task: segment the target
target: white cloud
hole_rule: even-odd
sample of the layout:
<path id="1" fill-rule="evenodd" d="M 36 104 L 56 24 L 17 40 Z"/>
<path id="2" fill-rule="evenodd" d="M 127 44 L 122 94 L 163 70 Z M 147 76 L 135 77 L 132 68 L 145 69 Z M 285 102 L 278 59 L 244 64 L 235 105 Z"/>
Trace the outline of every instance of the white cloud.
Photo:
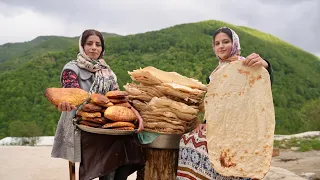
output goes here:
<path id="1" fill-rule="evenodd" d="M 0 2 L 0 24 L 6 24 L 6 29 L 0 28 L 0 44 L 7 42 L 26 41 L 41 35 L 53 35 L 78 36 L 84 29 L 91 28 L 106 32 L 122 34 L 122 35 L 140 33 L 153 30 L 157 30 L 178 24 L 214 19 L 224 21 L 232 24 L 246 26 L 260 30 L 274 35 L 305 50 L 315 53 L 320 51 L 320 38 L 315 30 L 320 29 L 320 24 L 314 22 L 320 22 L 320 13 L 316 13 L 320 10 L 320 2 L 316 0 L 300 1 L 273 1 L 251 0 L 244 1 L 232 0 L 164 0 L 160 1 L 140 0 L 111 0 L 90 1 L 84 0 L 61 0 L 49 1 L 35 0 L 31 1 L 21 0 L 2 0 L 3 3 Z"/>
<path id="2" fill-rule="evenodd" d="M 53 17 L 43 16 L 40 14 L 27 9 L 19 8 L 18 13 L 10 14 L 9 17 L 3 14 L 0 14 L 0 21 L 2 25 L 0 33 L 0 44 L 7 42 L 28 41 L 40 35 L 57 34 L 63 34 L 63 23 L 58 19 Z"/>

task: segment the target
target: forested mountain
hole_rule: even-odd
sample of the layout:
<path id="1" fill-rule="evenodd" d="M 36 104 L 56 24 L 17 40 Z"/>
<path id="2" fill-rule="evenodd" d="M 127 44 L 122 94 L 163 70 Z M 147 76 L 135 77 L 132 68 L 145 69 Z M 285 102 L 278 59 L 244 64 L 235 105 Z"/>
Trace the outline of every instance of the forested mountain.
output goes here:
<path id="1" fill-rule="evenodd" d="M 131 80 L 127 72 L 141 67 L 152 66 L 167 71 L 175 71 L 183 75 L 195 78 L 205 83 L 207 77 L 215 67 L 218 62 L 212 51 L 211 41 L 213 32 L 221 26 L 229 26 L 237 32 L 241 41 L 242 55 L 246 56 L 254 52 L 259 54 L 264 58 L 270 61 L 274 70 L 275 81 L 272 88 L 276 114 L 276 133 L 286 134 L 300 132 L 308 130 L 320 130 L 320 126 L 318 121 L 320 110 L 320 59 L 315 56 L 285 42 L 274 36 L 246 27 L 236 26 L 218 21 L 202 21 L 202 22 L 178 25 L 157 31 L 125 36 L 121 36 L 105 34 L 106 40 L 106 52 L 104 58 L 118 76 L 118 81 L 121 87 Z M 48 37 L 39 37 L 32 41 L 23 43 L 6 44 L 0 47 L 0 138 L 7 136 L 54 135 L 59 115 L 58 111 L 44 98 L 44 90 L 49 87 L 60 87 L 59 78 L 61 70 L 65 63 L 76 58 L 78 52 L 77 45 L 78 38 L 57 37 L 52 36 Z"/>

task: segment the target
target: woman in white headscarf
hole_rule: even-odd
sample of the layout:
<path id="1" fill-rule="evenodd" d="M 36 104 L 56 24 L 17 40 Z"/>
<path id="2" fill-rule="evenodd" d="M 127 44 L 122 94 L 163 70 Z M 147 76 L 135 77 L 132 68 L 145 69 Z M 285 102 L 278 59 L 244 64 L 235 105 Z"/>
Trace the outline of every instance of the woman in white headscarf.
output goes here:
<path id="1" fill-rule="evenodd" d="M 202 180 L 249 180 L 249 178 L 241 177 L 226 177 L 219 174 L 214 170 L 209 159 L 206 137 L 206 124 L 201 124 L 193 132 L 183 135 L 180 142 L 179 153 L 178 169 L 177 174 L 177 180 L 195 180 L 193 179 Z M 254 53 L 251 54 L 245 58 L 241 56 L 240 47 L 240 41 L 238 35 L 231 29 L 227 27 L 222 27 L 214 32 L 212 42 L 213 50 L 216 56 L 219 61 L 218 65 L 208 78 L 208 84 L 212 74 L 224 65 L 229 62 L 234 61 L 243 61 L 244 66 L 253 67 L 257 67 L 262 66 L 266 68 L 270 74 L 271 81 L 273 81 L 272 71 L 271 66 L 269 62 L 261 58 L 258 54 Z"/>
<path id="2" fill-rule="evenodd" d="M 260 57 L 260 55 L 256 53 L 253 53 L 246 57 L 241 56 L 241 49 L 239 36 L 230 28 L 228 27 L 222 27 L 218 29 L 217 29 L 214 34 L 212 40 L 212 44 L 213 50 L 216 56 L 219 61 L 218 65 L 208 78 L 206 83 L 210 84 L 209 83 L 211 79 L 211 75 L 215 72 L 221 67 L 225 64 L 232 61 L 243 61 L 244 66 L 253 67 L 262 67 L 266 68 L 270 75 L 271 85 L 273 82 L 273 71 L 271 67 L 271 64 L 266 60 Z M 203 124 L 198 126 L 198 127 L 195 132 L 199 132 L 199 130 L 202 130 L 206 128 L 205 124 Z"/>
<path id="3" fill-rule="evenodd" d="M 69 160 L 69 165 L 75 162 L 80 162 L 79 176 L 80 180 L 94 179 L 98 177 L 102 180 L 122 179 L 126 179 L 130 174 L 144 166 L 145 162 L 143 151 L 139 144 L 135 135 L 124 135 L 120 136 L 114 135 L 107 135 L 90 133 L 77 129 L 73 124 L 76 112 L 76 107 L 66 102 L 57 105 L 58 110 L 62 112 L 56 131 L 52 153 L 52 157 Z M 90 93 L 99 93 L 105 95 L 107 91 L 119 90 L 116 76 L 107 64 L 102 58 L 105 50 L 103 37 L 101 33 L 95 30 L 86 30 L 81 35 L 79 41 L 79 53 L 76 60 L 68 62 L 64 67 L 61 74 L 61 83 L 63 88 L 80 88 L 85 90 Z M 136 110 L 132 108 L 139 120 L 139 132 L 143 129 L 142 119 Z"/>
<path id="4" fill-rule="evenodd" d="M 258 54 L 254 53 L 251 54 L 245 58 L 240 55 L 241 54 L 241 50 L 239 36 L 231 29 L 227 27 L 222 27 L 217 30 L 216 31 L 213 36 L 212 43 L 213 50 L 215 54 L 219 61 L 219 66 L 216 68 L 220 68 L 222 65 L 231 61 L 243 60 L 243 64 L 249 67 L 257 67 L 262 66 L 269 70 L 271 70 L 268 62 L 260 57 Z M 213 73 L 215 72 L 214 70 Z"/>

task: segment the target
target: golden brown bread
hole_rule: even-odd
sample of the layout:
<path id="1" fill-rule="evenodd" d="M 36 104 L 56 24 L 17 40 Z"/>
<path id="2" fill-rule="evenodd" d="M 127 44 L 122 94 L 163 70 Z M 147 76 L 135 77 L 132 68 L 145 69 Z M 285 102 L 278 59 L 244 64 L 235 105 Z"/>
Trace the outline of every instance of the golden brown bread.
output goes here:
<path id="1" fill-rule="evenodd" d="M 137 119 L 137 118 L 134 112 L 130 109 L 125 107 L 119 106 L 112 106 L 108 108 L 107 108 L 105 112 L 104 113 L 104 117 L 105 117 L 113 121 L 133 121 Z"/>
<path id="2" fill-rule="evenodd" d="M 109 99 L 111 103 L 112 102 L 114 104 L 124 103 L 129 101 L 128 97 L 124 97 L 124 98 L 113 99 Z"/>
<path id="3" fill-rule="evenodd" d="M 89 121 L 95 123 L 103 125 L 107 123 L 107 120 L 103 117 L 96 117 L 92 118 L 88 117 L 82 117 L 81 119 L 85 121 Z"/>
<path id="4" fill-rule="evenodd" d="M 107 123 L 101 127 L 104 128 L 110 128 L 125 127 L 133 127 L 134 129 L 135 125 L 133 123 L 129 122 L 115 122 L 111 123 Z"/>
<path id="5" fill-rule="evenodd" d="M 67 102 L 71 104 L 71 105 L 78 106 L 84 102 L 85 102 L 88 97 L 88 93 L 86 91 L 79 88 L 47 88 L 45 92 L 45 96 L 49 102 L 53 104 L 54 105 L 58 105 L 63 102 Z"/>
<path id="6" fill-rule="evenodd" d="M 112 128 L 114 129 L 119 130 L 134 130 L 134 127 L 120 127 L 116 128 Z"/>
<path id="7" fill-rule="evenodd" d="M 90 118 L 101 117 L 101 112 L 95 112 L 89 113 L 91 112 L 85 112 L 80 110 L 80 111 L 77 112 L 77 115 L 83 117 L 81 118 L 85 117 Z"/>
<path id="8" fill-rule="evenodd" d="M 110 91 L 106 93 L 106 96 L 111 99 L 115 99 L 122 98 L 126 97 L 128 94 L 126 91 L 122 91 L 116 90 L 118 91 Z"/>
<path id="9" fill-rule="evenodd" d="M 79 124 L 88 126 L 97 128 L 102 126 L 99 124 L 88 121 L 81 120 L 83 121 L 79 121 Z"/>
<path id="10" fill-rule="evenodd" d="M 106 96 L 96 93 L 92 93 L 90 99 L 91 97 L 91 102 L 95 103 L 95 104 L 105 107 L 111 106 L 107 104 L 110 102 L 108 98 Z"/>
<path id="11" fill-rule="evenodd" d="M 110 102 L 106 104 L 106 107 L 109 107 L 115 105 L 111 102 Z"/>
<path id="12" fill-rule="evenodd" d="M 87 104 L 86 104 L 83 106 L 81 110 L 87 112 L 99 112 L 104 108 L 93 103 L 89 103 Z"/>
<path id="13" fill-rule="evenodd" d="M 123 103 L 115 104 L 115 106 L 119 106 L 126 107 L 131 109 L 131 106 L 129 102 L 127 102 Z"/>

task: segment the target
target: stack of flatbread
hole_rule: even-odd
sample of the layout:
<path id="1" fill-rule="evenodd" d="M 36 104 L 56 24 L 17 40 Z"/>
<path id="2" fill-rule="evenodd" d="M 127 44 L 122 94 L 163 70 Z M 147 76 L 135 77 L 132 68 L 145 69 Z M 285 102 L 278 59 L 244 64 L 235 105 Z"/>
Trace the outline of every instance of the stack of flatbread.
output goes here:
<path id="1" fill-rule="evenodd" d="M 73 105 L 78 106 L 84 103 L 89 98 L 89 102 L 81 106 L 76 115 L 79 124 L 97 128 L 111 129 L 124 130 L 132 130 L 136 127 L 135 123 L 137 119 L 135 113 L 131 110 L 131 106 L 128 101 L 129 100 L 127 91 L 110 91 L 103 95 L 95 93 L 91 94 L 90 99 L 87 92 L 78 88 L 48 88 L 45 95 L 52 104 L 57 105 L 63 102 L 68 102 Z"/>
<path id="2" fill-rule="evenodd" d="M 140 113 L 144 121 L 144 127 L 146 131 L 159 132 L 170 134 L 178 134 L 187 132 L 195 128 L 199 120 L 196 118 L 199 111 L 199 106 L 202 102 L 203 97 L 206 91 L 206 86 L 197 80 L 183 76 L 175 72 L 166 72 L 150 66 L 142 69 L 135 70 L 132 72 L 128 72 L 134 82 L 125 84 L 124 88 L 129 93 L 128 98 L 132 101 L 133 105 Z"/>

